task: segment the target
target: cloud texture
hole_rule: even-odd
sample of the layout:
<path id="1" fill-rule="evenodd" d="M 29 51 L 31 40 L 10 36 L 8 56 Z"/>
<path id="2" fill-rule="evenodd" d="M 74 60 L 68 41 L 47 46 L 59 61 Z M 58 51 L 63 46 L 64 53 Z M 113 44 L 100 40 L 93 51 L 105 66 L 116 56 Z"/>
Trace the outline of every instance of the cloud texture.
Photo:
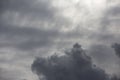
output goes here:
<path id="1" fill-rule="evenodd" d="M 2 68 L 2 70 L 6 70 L 11 73 L 13 72 L 17 73 L 15 77 L 15 74 L 13 79 L 18 80 L 22 77 L 29 80 L 38 80 L 32 76 L 35 75 L 31 73 L 30 69 L 32 62 L 36 56 L 44 56 L 46 57 L 52 54 L 53 52 L 58 51 L 64 50 L 64 48 L 69 48 L 73 43 L 78 42 L 87 50 L 88 50 L 86 54 L 90 55 L 94 61 L 91 62 L 93 62 L 98 66 L 103 69 L 105 69 L 106 72 L 110 74 L 118 74 L 120 69 L 119 64 L 119 59 L 115 54 L 114 49 L 111 48 L 111 44 L 116 43 L 120 43 L 120 36 L 119 38 L 120 33 L 119 29 L 120 17 L 120 1 L 118 0 L 64 0 L 0 0 L 0 65 Z M 18 77 L 17 74 L 22 75 Z M 10 77 L 10 74 L 6 75 Z M 115 49 L 117 52 L 119 51 Z M 65 62 L 69 62 L 69 59 L 68 61 Z M 119 55 L 119 53 L 116 54 Z M 62 59 L 61 56 L 60 59 Z"/>
<path id="2" fill-rule="evenodd" d="M 87 56 L 79 44 L 75 44 L 73 48 L 69 51 L 71 52 L 66 52 L 66 54 L 62 56 L 52 55 L 52 56 L 45 59 L 46 58 L 37 58 L 32 65 L 32 70 L 36 72 L 39 77 L 41 78 L 40 75 L 43 75 L 45 80 L 81 80 L 79 79 L 86 80 L 109 80 L 109 79 L 106 73 L 101 69 L 92 64 L 91 59 L 89 56 Z"/>

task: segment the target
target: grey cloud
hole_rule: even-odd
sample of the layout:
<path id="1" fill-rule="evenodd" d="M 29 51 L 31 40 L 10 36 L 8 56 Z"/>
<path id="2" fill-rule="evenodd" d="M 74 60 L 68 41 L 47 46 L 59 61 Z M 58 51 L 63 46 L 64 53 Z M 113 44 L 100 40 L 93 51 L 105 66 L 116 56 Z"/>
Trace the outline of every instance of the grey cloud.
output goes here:
<path id="1" fill-rule="evenodd" d="M 21 1 L 15 0 L 10 0 L 12 1 L 7 0 L 3 0 L 0 2 L 1 8 L 2 9 L 0 9 L 2 13 L 1 12 L 1 17 L 2 17 L 1 20 L 2 22 L 5 22 L 6 25 L 8 20 L 8 22 L 11 22 L 12 18 L 14 18 L 15 14 L 19 14 L 19 18 L 20 20 L 24 20 L 24 18 L 28 18 L 29 20 L 33 22 L 37 20 L 38 21 L 44 23 L 53 23 L 54 20 L 54 23 L 56 19 L 55 17 L 56 9 L 52 6 L 51 1 L 47 0 L 36 0 L 38 1 L 30 0 L 19 0 Z M 2 19 L 4 20 L 4 16 L 3 18 L 2 15 L 7 16 L 5 13 L 10 14 L 15 13 L 12 15 L 10 15 L 11 17 L 8 16 L 7 20 L 4 21 L 2 21 Z M 17 20 L 16 17 L 15 19 Z"/>
<path id="2" fill-rule="evenodd" d="M 120 44 L 116 43 L 111 47 L 113 47 L 117 56 L 120 57 Z"/>
<path id="3" fill-rule="evenodd" d="M 29 49 L 29 50 L 37 47 L 48 45 L 53 42 L 53 37 L 54 37 L 59 33 L 58 31 L 50 30 L 41 30 L 41 29 L 39 30 L 35 29 L 34 26 L 31 28 L 23 28 L 18 25 L 15 26 L 7 24 L 7 22 L 2 15 L 3 14 L 7 11 L 9 12 L 13 12 L 12 11 L 16 13 L 17 12 L 21 14 L 21 17 L 24 17 L 29 15 L 33 18 L 38 18 L 39 16 L 39 20 L 42 21 L 43 21 L 45 18 L 47 22 L 48 20 L 53 18 L 54 14 L 54 10 L 51 5 L 50 2 L 51 1 L 45 0 L 40 0 L 39 2 L 32 0 L 19 0 L 21 1 L 17 0 L 1 0 L 0 5 L 0 10 L 1 14 L 0 15 L 1 19 L 0 20 L 0 34 L 1 40 L 0 45 L 1 43 L 0 47 L 15 47 L 17 48 L 26 50 Z M 9 18 L 8 17 L 8 22 L 9 22 L 13 19 Z M 42 25 L 40 25 L 41 28 L 41 26 L 45 27 Z M 6 14 L 5 16 L 7 16 Z"/>
<path id="4" fill-rule="evenodd" d="M 16 73 L 14 77 L 14 73 L 13 71 L 8 71 L 0 67 L 0 80 L 16 80 L 18 76 L 18 73 L 17 75 Z"/>
<path id="5" fill-rule="evenodd" d="M 119 72 L 120 67 L 119 60 L 115 54 L 119 55 L 119 54 L 114 52 L 114 50 L 109 43 L 109 45 L 108 45 L 104 43 L 105 44 L 94 44 L 91 46 L 90 47 L 88 50 L 89 55 L 92 57 L 93 62 L 101 68 L 105 70 L 108 74 L 111 74 L 114 78 L 114 75 L 118 77 L 119 77 L 120 70 Z M 114 46 L 118 49 L 115 49 L 115 51 L 119 51 L 117 46 Z"/>
<path id="6" fill-rule="evenodd" d="M 113 7 L 108 10 L 109 15 L 108 16 L 110 15 L 115 16 L 120 16 L 120 6 L 118 5 L 117 5 Z"/>
<path id="7" fill-rule="evenodd" d="M 11 47 L 20 49 L 25 50 L 31 50 L 37 48 L 46 47 L 46 48 L 53 45 L 57 38 L 58 39 L 65 39 L 61 41 L 59 42 L 61 42 L 64 41 L 63 42 L 68 40 L 69 39 L 77 38 L 79 36 L 82 38 L 84 38 L 84 34 L 83 34 L 81 30 L 81 32 L 77 31 L 76 33 L 76 31 L 66 32 L 60 32 L 59 30 L 49 29 L 51 30 L 38 29 L 33 27 L 29 28 L 31 27 L 27 27 L 15 26 L 4 24 L 5 23 L 1 24 L 0 29 L 0 36 L 1 36 L 0 40 L 1 38 L 0 45 L 1 43 L 0 47 Z M 42 28 L 42 25 L 41 26 Z M 71 43 L 71 40 L 70 41 Z"/>
<path id="8" fill-rule="evenodd" d="M 112 60 L 113 62 L 114 54 L 114 50 L 112 50 L 111 46 L 101 45 L 97 45 L 99 44 L 95 45 L 95 44 L 91 46 L 89 50 L 90 54 L 90 56 L 91 54 L 93 58 L 97 58 L 95 60 L 99 62 L 100 63 L 106 62 L 105 63 L 110 61 L 110 64 Z M 107 58 L 108 57 L 110 58 Z"/>
<path id="9" fill-rule="evenodd" d="M 120 80 L 120 78 L 116 77 L 118 76 L 114 76 L 110 79 L 113 80 Z"/>
<path id="10" fill-rule="evenodd" d="M 117 4 L 113 6 L 109 6 L 109 2 L 108 5 L 108 6 L 106 10 L 106 11 L 101 20 L 102 20 L 101 23 L 103 27 L 102 26 L 103 30 L 105 30 L 111 26 L 109 25 L 113 24 L 111 23 L 118 24 L 117 27 L 119 25 L 120 19 L 120 5 L 118 4 Z M 113 0 L 113 2 L 114 2 L 114 1 Z M 119 2 L 118 1 L 118 3 L 119 3 Z M 115 24 L 115 26 L 116 26 L 116 25 Z"/>
<path id="11" fill-rule="evenodd" d="M 101 25 L 102 29 L 101 28 L 98 32 L 96 31 L 88 31 L 85 29 L 81 29 L 81 26 L 79 31 L 79 28 L 78 31 L 64 32 L 59 32 L 63 24 L 71 27 L 71 25 L 65 22 L 65 18 L 57 17 L 54 15 L 58 15 L 60 14 L 56 14 L 57 11 L 58 10 L 51 5 L 51 1 L 47 0 L 39 0 L 39 2 L 32 0 L 19 0 L 21 1 L 15 0 L 1 0 L 0 3 L 0 48 L 8 48 L 6 47 L 12 48 L 10 47 L 15 48 L 21 50 L 31 50 L 39 48 L 44 48 L 44 50 L 42 50 L 41 49 L 40 54 L 42 53 L 49 52 L 48 47 L 49 49 L 53 46 L 58 47 L 59 49 L 63 48 L 64 45 L 65 47 L 78 40 L 85 40 L 92 45 L 94 44 L 92 43 L 98 44 L 101 43 L 105 45 L 101 45 L 92 46 L 91 54 L 95 59 L 98 63 L 104 64 L 109 63 L 113 65 L 112 63 L 114 62 L 115 58 L 112 52 L 111 48 L 108 48 L 106 45 L 110 45 L 110 43 L 115 42 L 119 42 L 120 37 L 119 39 L 118 35 L 120 34 L 112 34 L 107 31 L 112 23 L 118 24 L 119 26 L 119 19 L 110 19 L 110 17 L 114 17 L 119 16 L 119 5 L 117 5 L 108 9 L 104 15 L 104 16 L 100 25 Z M 24 17 L 29 19 L 28 23 L 27 24 L 29 25 L 30 22 L 33 22 L 37 20 L 44 24 L 45 23 L 49 23 L 48 26 L 48 28 L 44 29 L 42 29 L 46 26 L 42 25 L 38 25 L 40 29 L 34 28 L 37 26 L 32 26 L 32 28 L 29 28 L 29 26 L 20 26 L 18 23 L 18 25 L 6 24 L 10 22 L 11 22 L 14 15 L 11 16 L 5 20 L 4 17 L 7 17 L 7 15 L 1 16 L 7 12 L 9 14 L 13 12 L 14 13 L 18 13 L 20 14 L 19 18 L 21 19 L 19 20 L 24 20 Z M 32 53 L 25 53 L 25 56 L 22 52 L 19 56 L 19 53 L 16 54 L 20 59 L 24 57 L 29 57 L 35 55 L 34 52 Z M 72 58 L 68 58 L 64 60 L 66 60 L 66 62 L 70 62 L 67 59 L 71 59 Z M 63 68 L 64 65 L 64 61 L 61 62 Z M 64 58 L 60 57 L 60 61 Z M 63 57 L 68 57 L 68 55 L 64 56 Z M 50 27 L 54 27 L 49 30 Z M 9 62 L 6 62 L 6 64 L 9 64 Z M 59 40 L 58 42 L 55 40 Z M 73 69 L 73 68 L 71 69 L 75 72 Z M 12 58 L 13 61 L 12 62 L 15 60 L 13 59 Z M 15 20 L 17 20 L 16 17 Z M 76 68 L 75 65 L 74 68 Z M 72 64 L 74 63 L 69 63 Z M 70 75 L 72 74 L 71 72 Z M 116 37 L 117 35 L 117 39 Z"/>
<path id="12" fill-rule="evenodd" d="M 94 32 L 89 36 L 89 39 L 92 39 L 95 43 L 96 44 L 100 43 L 104 45 L 109 45 L 109 47 L 112 43 L 116 42 L 120 42 L 120 36 L 119 38 L 120 33 L 119 32 L 120 18 L 120 5 L 118 4 L 111 5 L 108 1 L 107 5 L 107 9 L 106 7 L 104 14 L 101 16 L 104 16 L 99 19 L 100 23 L 101 24 L 97 26 L 100 26 L 100 28 Z M 112 2 L 110 1 L 112 3 L 116 2 L 113 0 Z M 118 2 L 119 4 L 119 1 Z"/>
<path id="13" fill-rule="evenodd" d="M 18 17 L 22 20 L 24 20 L 24 18 L 28 18 L 29 21 L 28 20 L 28 22 L 31 23 L 29 22 L 30 20 L 32 22 L 37 21 L 39 21 L 40 24 L 40 21 L 43 25 L 45 23 L 47 24 L 51 24 L 48 26 L 51 27 L 53 26 L 49 26 L 53 24 L 53 25 L 56 24 L 54 28 L 59 28 L 56 26 L 60 26 L 59 27 L 63 25 L 63 24 L 67 24 L 64 22 L 70 22 L 63 17 L 62 16 L 61 17 L 58 12 L 60 11 L 57 8 L 53 7 L 52 2 L 53 1 L 45 0 L 35 0 L 37 1 L 31 0 L 19 0 L 21 1 L 15 0 L 10 0 L 12 1 L 6 0 L 1 0 L 1 4 L 0 2 L 1 8 L 1 13 L 2 11 L 1 15 L 2 17 L 2 15 L 6 16 L 8 15 L 3 15 L 6 13 L 8 14 L 12 13 L 16 13 L 12 15 L 12 18 L 18 13 L 20 17 Z M 11 17 L 9 19 L 9 15 L 7 19 L 8 20 L 3 22 L 7 22 L 8 21 L 9 23 L 12 20 Z M 58 15 L 60 16 L 58 18 Z M 4 16 L 3 19 L 4 20 Z"/>
<path id="14" fill-rule="evenodd" d="M 109 45 L 103 44 L 94 44 L 93 46 L 92 44 L 88 50 L 88 52 L 93 59 L 93 60 L 95 63 L 97 65 L 103 68 L 109 73 L 112 74 L 110 73 L 115 73 L 116 69 L 117 71 L 117 65 L 119 65 L 115 63 L 118 61 L 115 55 L 114 51 L 111 47 L 111 45 L 107 46 Z M 114 64 L 114 68 L 113 66 Z"/>
<path id="15" fill-rule="evenodd" d="M 115 1 L 114 0 L 107 3 L 108 4 L 106 10 L 106 11 L 101 19 L 101 24 L 100 22 L 101 27 L 99 31 L 100 34 L 99 35 L 98 34 L 96 38 L 96 36 L 92 36 L 94 37 L 98 40 L 96 41 L 99 41 L 105 45 L 108 45 L 111 46 L 109 45 L 115 42 L 120 42 L 120 40 L 118 39 L 120 39 L 118 30 L 119 28 L 120 23 L 119 25 L 120 19 L 120 8 L 119 4 L 116 4 L 111 6 L 110 2 L 111 3 L 114 3 Z M 119 2 L 120 1 L 116 2 L 119 3 Z"/>
<path id="16" fill-rule="evenodd" d="M 41 0 L 37 1 L 31 0 L 19 0 L 21 1 L 15 0 L 1 0 L 0 4 L 1 6 L 0 11 L 1 9 L 1 13 L 2 12 L 0 16 L 1 17 L 0 22 L 0 34 L 1 38 L 0 47 L 15 47 L 19 49 L 28 50 L 37 48 L 43 46 L 49 45 L 53 43 L 55 39 L 59 37 L 59 30 L 62 25 L 64 25 L 68 24 L 63 21 L 67 21 L 63 18 L 59 17 L 55 18 L 56 9 L 51 5 L 51 1 L 47 0 Z M 26 28 L 27 25 L 27 27 L 31 26 L 31 22 L 33 22 L 33 24 L 36 20 L 42 23 L 43 24 L 37 25 L 41 28 L 39 30 L 35 28 L 37 24 L 36 25 L 32 25 L 32 28 Z M 24 20 L 24 16 L 26 18 L 28 18 L 28 22 L 25 26 L 21 26 L 19 20 L 22 21 Z M 14 13 L 19 13 L 19 17 L 16 18 L 14 14 L 13 16 L 12 11 Z M 48 28 L 44 29 L 46 24 L 48 24 Z M 8 14 L 12 14 L 12 15 L 6 15 L 5 12 L 8 12 Z M 17 21 L 16 25 L 14 25 L 14 21 Z M 47 29 L 51 27 L 54 27 L 51 29 Z M 7 19 L 5 19 L 6 17 L 7 16 Z M 12 22 L 13 19 L 13 24 Z M 61 35 L 62 37 L 62 32 Z M 3 15 L 4 13 L 4 17 Z M 56 29 L 57 27 L 57 31 Z"/>
<path id="17" fill-rule="evenodd" d="M 29 50 L 34 48 L 51 44 L 53 41 L 55 36 L 58 35 L 59 32 L 54 30 L 41 30 L 43 29 L 37 30 L 39 29 L 34 28 L 34 26 L 31 28 L 26 28 L 25 25 L 23 29 L 19 24 L 17 25 L 12 24 L 14 23 L 8 24 L 8 23 L 13 19 L 11 18 L 15 16 L 9 17 L 8 16 L 7 20 L 3 19 L 8 15 L 3 16 L 3 15 L 6 11 L 11 12 L 19 13 L 21 14 L 19 18 L 22 17 L 24 19 L 21 19 L 21 20 L 25 19 L 23 17 L 29 16 L 30 15 L 34 22 L 34 18 L 40 19 L 38 20 L 41 21 L 47 20 L 44 22 L 48 22 L 53 19 L 55 11 L 55 10 L 51 5 L 51 1 L 47 0 L 41 0 L 37 1 L 31 0 L 19 0 L 21 1 L 15 0 L 1 0 L 0 3 L 0 13 L 1 11 L 0 18 L 1 16 L 0 23 L 0 40 L 1 38 L 0 45 L 1 43 L 0 47 L 15 47 L 21 49 L 25 49 L 25 50 L 29 49 Z M 40 25 L 41 28 L 45 26 L 44 25 Z M 8 14 L 10 14 L 9 12 Z"/>
<path id="18" fill-rule="evenodd" d="M 66 53 L 66 54 L 62 56 L 52 55 L 51 57 L 45 58 L 38 58 L 33 62 L 32 67 L 33 72 L 35 71 L 37 75 L 41 78 L 40 76 L 43 75 L 45 79 L 46 80 L 82 80 L 80 79 L 85 80 L 109 80 L 108 76 L 107 76 L 103 70 L 97 67 L 93 66 L 92 61 L 91 63 L 91 58 L 85 54 L 85 53 L 79 44 L 75 44 L 71 50 L 67 52 Z"/>
<path id="19" fill-rule="evenodd" d="M 51 42 L 51 45 L 54 39 L 59 33 L 58 31 L 50 30 L 43 30 L 31 28 L 24 28 L 13 26 L 8 26 L 10 27 L 3 25 L 1 25 L 0 30 L 1 41 L 0 44 L 1 44 L 0 46 L 3 47 L 10 47 L 8 46 L 13 47 L 15 47 L 21 49 L 26 49 L 24 50 L 31 49 L 47 45 L 48 46 Z"/>
<path id="20" fill-rule="evenodd" d="M 116 41 L 116 36 L 113 34 L 103 30 L 100 30 L 100 31 L 93 33 L 89 36 L 89 40 L 90 39 L 96 40 L 96 44 L 100 42 L 101 43 L 103 43 L 107 45 L 110 45 L 111 43 Z M 119 38 L 118 36 L 117 38 Z M 101 34 L 101 32 L 102 32 L 102 33 Z"/>
<path id="21" fill-rule="evenodd" d="M 0 67 L 0 80 L 5 80 L 2 75 L 2 69 Z"/>
<path id="22" fill-rule="evenodd" d="M 32 14 L 37 15 L 35 14 L 40 15 L 42 15 L 39 17 L 53 16 L 54 12 L 54 9 L 50 7 L 53 7 L 50 5 L 50 1 L 46 0 L 42 1 L 44 0 L 37 1 L 31 0 L 19 0 L 21 1 L 15 0 L 10 0 L 12 1 L 6 0 L 2 0 L 0 4 L 1 4 L 1 8 L 2 12 L 7 11 L 13 11 L 22 13 L 27 14 Z"/>

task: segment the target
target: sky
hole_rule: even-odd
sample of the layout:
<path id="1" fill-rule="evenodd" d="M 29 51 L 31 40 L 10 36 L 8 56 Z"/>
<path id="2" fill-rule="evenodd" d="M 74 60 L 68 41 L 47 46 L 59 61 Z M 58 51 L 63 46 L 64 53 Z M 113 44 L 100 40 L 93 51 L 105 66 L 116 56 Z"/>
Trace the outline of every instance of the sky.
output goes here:
<path id="1" fill-rule="evenodd" d="M 101 68 L 105 70 L 108 74 L 120 74 L 119 67 L 120 69 L 120 60 L 116 54 L 115 56 L 115 52 L 111 45 L 115 43 L 120 43 L 120 31 L 119 27 L 120 23 L 120 1 L 118 0 L 98 0 L 100 1 L 94 0 L 0 0 L 0 78 L 4 80 L 25 80 L 23 79 L 32 80 L 38 80 L 38 76 L 31 71 L 31 65 L 35 59 L 37 57 L 41 57 L 41 56 L 45 57 L 50 55 L 56 52 L 58 52 L 58 54 L 62 54 L 61 52 L 72 47 L 72 45 L 76 43 L 77 42 L 82 45 L 85 50 L 86 50 L 87 54 L 91 56 L 93 60 L 93 62 Z"/>

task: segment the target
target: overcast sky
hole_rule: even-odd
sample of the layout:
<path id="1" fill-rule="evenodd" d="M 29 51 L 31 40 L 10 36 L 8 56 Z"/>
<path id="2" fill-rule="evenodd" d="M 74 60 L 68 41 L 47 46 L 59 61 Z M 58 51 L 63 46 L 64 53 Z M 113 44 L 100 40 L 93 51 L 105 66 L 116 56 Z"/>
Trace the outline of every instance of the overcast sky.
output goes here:
<path id="1" fill-rule="evenodd" d="M 119 70 L 120 66 L 118 57 L 115 54 L 114 49 L 110 48 L 113 43 L 120 43 L 120 26 L 119 28 L 120 22 L 120 0 L 0 0 L 0 78 L 4 80 L 19 80 L 23 79 L 32 80 L 37 80 L 37 76 L 31 72 L 31 65 L 35 57 L 42 56 L 47 56 L 55 52 L 62 51 L 67 48 L 71 48 L 73 44 L 77 42 L 81 44 L 83 47 L 93 59 L 94 63 L 96 64 L 103 69 L 105 69 L 108 74 L 112 74 L 114 73 L 119 74 L 120 72 Z"/>

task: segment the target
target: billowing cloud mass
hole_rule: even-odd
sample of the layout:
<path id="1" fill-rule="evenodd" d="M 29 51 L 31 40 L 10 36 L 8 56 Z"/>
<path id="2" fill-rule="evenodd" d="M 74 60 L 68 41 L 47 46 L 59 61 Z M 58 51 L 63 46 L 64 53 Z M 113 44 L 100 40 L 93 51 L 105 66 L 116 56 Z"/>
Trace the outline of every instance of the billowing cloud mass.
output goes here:
<path id="1" fill-rule="evenodd" d="M 7 74 L 6 77 L 12 76 L 11 79 L 14 80 L 19 80 L 23 79 L 32 80 L 37 80 L 37 76 L 33 74 L 31 70 L 31 65 L 35 57 L 43 56 L 45 57 L 49 56 L 56 51 L 62 51 L 67 48 L 70 48 L 71 45 L 77 42 L 81 44 L 85 48 L 88 55 L 92 57 L 92 62 L 98 66 L 103 69 L 105 69 L 106 73 L 111 74 L 116 74 L 120 73 L 119 69 L 120 69 L 119 61 L 120 59 L 115 55 L 114 49 L 110 47 L 114 43 L 120 43 L 120 33 L 119 29 L 120 21 L 120 1 L 118 0 L 0 0 L 0 67 L 4 70 L 8 73 L 17 73 L 13 75 Z M 119 51 L 116 47 L 115 51 Z M 0 75 L 4 75 L 4 73 L 0 73 Z M 63 53 L 58 53 L 59 56 Z M 118 52 L 117 55 L 119 55 Z M 62 57 L 59 58 L 62 59 Z M 67 56 L 66 54 L 65 57 Z"/>
<path id="2" fill-rule="evenodd" d="M 51 57 L 45 58 L 37 58 L 32 65 L 32 70 L 36 72 L 40 79 L 41 80 L 41 75 L 43 75 L 45 80 L 109 80 L 108 76 L 107 76 L 103 70 L 99 68 L 92 64 L 91 59 L 89 56 L 87 56 L 79 44 L 75 44 L 71 50 L 69 52 L 67 51 L 65 55 L 61 56 L 53 55 Z"/>

